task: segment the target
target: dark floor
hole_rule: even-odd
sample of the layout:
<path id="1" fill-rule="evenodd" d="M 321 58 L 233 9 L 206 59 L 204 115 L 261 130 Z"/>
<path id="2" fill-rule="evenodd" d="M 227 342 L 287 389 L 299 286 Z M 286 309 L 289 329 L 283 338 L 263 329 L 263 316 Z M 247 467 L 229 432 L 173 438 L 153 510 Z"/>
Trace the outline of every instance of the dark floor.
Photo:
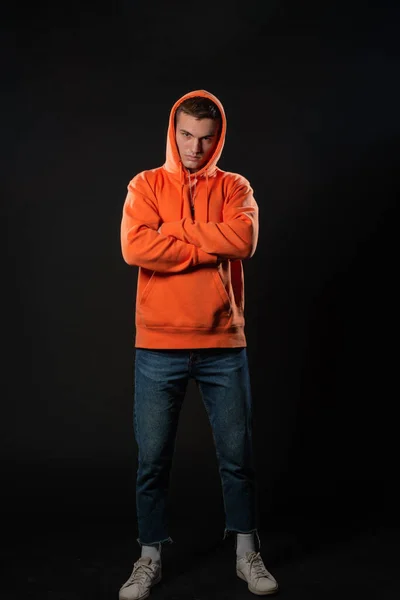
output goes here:
<path id="1" fill-rule="evenodd" d="M 368 518 L 349 524 L 338 519 L 329 527 L 320 520 L 297 519 L 282 519 L 267 530 L 260 530 L 262 556 L 266 565 L 276 577 L 280 585 L 279 597 L 288 599 L 327 600 L 339 598 L 389 600 L 400 600 L 398 527 L 390 523 L 390 519 Z M 54 519 L 51 529 L 37 516 L 22 527 L 18 517 L 6 518 L 7 533 L 2 538 L 4 548 L 1 560 L 3 567 L 0 591 L 1 600 L 29 599 L 66 600 L 117 600 L 119 587 L 128 577 L 139 552 L 135 539 L 126 521 L 104 522 L 100 519 L 75 521 L 74 525 L 60 527 Z M 192 531 L 192 521 L 183 519 L 173 527 L 174 543 L 163 548 L 163 581 L 152 590 L 151 597 L 155 600 L 244 600 L 254 598 L 243 581 L 236 577 L 233 540 L 228 539 L 221 541 L 216 523 L 210 523 L 209 535 L 203 521 L 198 532 Z"/>

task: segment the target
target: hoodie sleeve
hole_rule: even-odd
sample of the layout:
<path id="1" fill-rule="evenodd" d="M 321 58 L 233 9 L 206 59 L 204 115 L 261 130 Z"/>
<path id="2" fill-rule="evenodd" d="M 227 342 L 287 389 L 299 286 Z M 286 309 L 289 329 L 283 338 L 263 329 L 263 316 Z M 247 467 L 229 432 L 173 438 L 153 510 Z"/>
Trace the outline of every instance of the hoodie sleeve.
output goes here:
<path id="1" fill-rule="evenodd" d="M 248 181 L 241 177 L 238 185 L 235 186 L 225 202 L 222 222 L 204 222 L 194 221 L 189 218 L 184 218 L 177 222 L 165 222 L 159 231 L 165 236 L 172 236 L 176 239 L 189 244 L 193 244 L 207 253 L 215 254 L 222 259 L 244 259 L 249 258 L 254 254 L 258 240 L 258 206 L 253 196 L 253 191 Z"/>
<path id="2" fill-rule="evenodd" d="M 207 253 L 194 244 L 181 241 L 174 238 L 162 236 L 158 231 L 161 220 L 157 208 L 157 203 L 153 193 L 143 176 L 139 175 L 132 179 L 128 186 L 128 191 L 123 208 L 121 227 L 121 246 L 123 258 L 127 264 L 146 268 L 150 270 L 168 273 L 176 273 L 197 265 L 216 265 L 217 257 Z"/>

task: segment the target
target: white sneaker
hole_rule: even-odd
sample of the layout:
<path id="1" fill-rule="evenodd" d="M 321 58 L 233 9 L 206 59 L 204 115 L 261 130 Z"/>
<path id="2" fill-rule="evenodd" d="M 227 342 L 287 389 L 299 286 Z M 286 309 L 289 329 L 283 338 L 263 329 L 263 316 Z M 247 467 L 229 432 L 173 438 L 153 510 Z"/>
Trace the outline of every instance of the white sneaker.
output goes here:
<path id="1" fill-rule="evenodd" d="M 247 582 L 249 591 L 257 595 L 265 595 L 275 593 L 278 589 L 278 583 L 269 571 L 267 570 L 259 553 L 253 552 L 247 552 L 245 556 L 237 560 L 236 567 L 237 576 Z"/>
<path id="2" fill-rule="evenodd" d="M 122 586 L 119 591 L 119 600 L 143 600 L 150 595 L 150 588 L 156 584 L 161 580 L 161 562 L 153 562 L 150 557 L 141 557 L 138 561 L 134 563 L 134 567 L 130 577 Z"/>

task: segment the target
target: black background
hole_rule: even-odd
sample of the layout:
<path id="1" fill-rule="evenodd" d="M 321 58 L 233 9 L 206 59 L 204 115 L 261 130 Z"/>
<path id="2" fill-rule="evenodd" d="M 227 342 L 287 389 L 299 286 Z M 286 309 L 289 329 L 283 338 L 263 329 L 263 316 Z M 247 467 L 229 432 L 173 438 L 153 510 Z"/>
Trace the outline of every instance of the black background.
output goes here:
<path id="1" fill-rule="evenodd" d="M 121 212 L 128 182 L 139 171 L 161 165 L 165 158 L 165 139 L 170 108 L 181 95 L 193 89 L 206 88 L 222 100 L 228 119 L 227 139 L 219 167 L 245 175 L 252 184 L 260 209 L 260 237 L 256 255 L 244 264 L 246 280 L 246 328 L 254 401 L 254 438 L 259 484 L 259 505 L 264 525 L 301 519 L 392 522 L 396 515 L 398 464 L 396 455 L 398 386 L 397 286 L 398 282 L 396 199 L 399 189 L 398 9 L 395 2 L 283 2 L 175 3 L 125 2 L 109 3 L 71 2 L 15 4 L 2 8 L 2 195 L 5 248 L 3 255 L 2 502 L 16 522 L 40 520 L 100 519 L 135 528 L 134 485 L 136 450 L 132 430 L 134 306 L 137 270 L 123 263 L 119 240 Z M 180 421 L 171 486 L 171 527 L 184 523 L 190 533 L 214 520 L 218 535 L 223 531 L 222 499 L 211 434 L 199 396 L 191 385 Z"/>

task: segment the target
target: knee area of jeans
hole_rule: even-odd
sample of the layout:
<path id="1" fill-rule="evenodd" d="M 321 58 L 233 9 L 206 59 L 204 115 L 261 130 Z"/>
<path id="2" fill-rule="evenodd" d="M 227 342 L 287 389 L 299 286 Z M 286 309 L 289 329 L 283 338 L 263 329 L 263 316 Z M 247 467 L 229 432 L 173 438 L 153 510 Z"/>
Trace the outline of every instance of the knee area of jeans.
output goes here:
<path id="1" fill-rule="evenodd" d="M 248 447 L 251 443 L 252 436 L 250 427 L 246 426 L 247 425 L 242 423 L 236 426 L 228 427 L 223 427 L 220 431 L 216 431 L 216 440 L 219 446 L 231 449 L 238 449 L 242 451 Z"/>
<path id="2" fill-rule="evenodd" d="M 162 469 L 165 464 L 165 460 L 170 457 L 170 449 L 165 447 L 165 443 L 156 436 L 150 436 L 145 438 L 145 441 L 140 441 L 138 445 L 139 447 L 139 461 L 142 467 L 152 469 Z"/>

